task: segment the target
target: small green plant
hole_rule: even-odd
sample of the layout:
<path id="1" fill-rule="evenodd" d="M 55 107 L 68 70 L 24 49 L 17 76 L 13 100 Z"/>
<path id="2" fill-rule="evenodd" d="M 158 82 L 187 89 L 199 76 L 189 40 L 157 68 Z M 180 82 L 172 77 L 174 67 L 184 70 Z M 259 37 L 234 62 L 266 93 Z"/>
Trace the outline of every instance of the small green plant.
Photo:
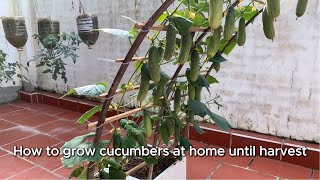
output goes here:
<path id="1" fill-rule="evenodd" d="M 20 73 L 17 74 L 18 69 L 21 69 L 23 66 L 19 63 L 18 62 L 10 63 L 6 62 L 6 60 L 7 54 L 0 50 L 0 84 L 3 82 L 7 83 L 11 81 L 13 84 L 14 86 L 16 83 L 14 77 L 15 75 L 19 78 L 27 80 L 27 77 L 26 77 Z M 28 70 L 28 69 L 24 67 L 26 70 L 27 72 Z"/>
<path id="2" fill-rule="evenodd" d="M 68 58 L 72 59 L 73 63 L 76 63 L 78 56 L 75 51 L 78 49 L 79 45 L 82 41 L 80 39 L 78 35 L 73 32 L 69 33 L 63 33 L 59 35 L 55 35 L 51 34 L 43 38 L 38 35 L 33 35 L 34 39 L 38 40 L 38 44 L 42 43 L 43 47 L 37 53 L 33 59 L 28 62 L 28 66 L 31 61 L 40 60 L 36 67 L 43 67 L 47 68 L 42 73 L 51 73 L 54 80 L 58 80 L 57 79 L 60 74 L 62 80 L 63 79 L 65 83 L 67 82 L 66 71 L 65 65 L 68 65 L 64 61 Z"/>

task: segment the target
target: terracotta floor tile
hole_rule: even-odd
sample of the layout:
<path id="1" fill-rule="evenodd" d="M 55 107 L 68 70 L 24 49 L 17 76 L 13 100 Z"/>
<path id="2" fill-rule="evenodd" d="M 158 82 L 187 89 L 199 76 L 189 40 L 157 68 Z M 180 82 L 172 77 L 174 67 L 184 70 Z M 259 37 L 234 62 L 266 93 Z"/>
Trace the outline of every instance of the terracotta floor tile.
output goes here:
<path id="1" fill-rule="evenodd" d="M 8 104 L 4 104 L 6 105 L 1 105 L 0 108 L 0 115 L 3 114 L 9 113 L 14 111 L 21 110 L 22 110 L 22 108 Z"/>
<path id="2" fill-rule="evenodd" d="M 39 167 L 35 167 L 31 169 L 29 169 L 29 170 L 12 177 L 9 179 L 63 179 L 63 178 L 47 171 Z"/>
<path id="3" fill-rule="evenodd" d="M 45 114 L 54 115 L 65 111 L 64 109 L 48 105 L 46 105 L 46 107 L 40 110 L 41 112 L 41 113 Z"/>
<path id="4" fill-rule="evenodd" d="M 44 114 L 39 114 L 36 116 L 30 117 L 22 120 L 16 121 L 15 122 L 15 123 L 26 126 L 31 127 L 37 127 L 51 122 L 55 121 L 59 119 L 58 117 L 51 116 Z"/>
<path id="5" fill-rule="evenodd" d="M 65 178 L 68 178 L 73 170 L 74 169 L 68 169 L 64 167 L 60 167 L 60 168 L 54 171 L 54 173 L 58 174 Z"/>
<path id="6" fill-rule="evenodd" d="M 18 146 L 16 147 L 22 146 L 25 148 L 45 148 L 48 146 L 52 146 L 62 141 L 56 138 L 48 136 L 42 134 L 38 134 L 33 136 L 32 136 L 7 145 L 3 146 L 3 148 L 12 152 L 13 150 L 13 146 Z M 45 150 L 43 150 L 42 153 L 45 153 Z"/>
<path id="7" fill-rule="evenodd" d="M 192 147 L 197 148 L 206 148 L 208 145 L 204 143 L 193 140 L 189 140 L 192 145 Z"/>
<path id="8" fill-rule="evenodd" d="M 36 134 L 37 132 L 30 128 L 20 126 L 16 126 L 16 127 L 5 130 L 0 132 L 0 146 L 17 141 L 23 138 Z"/>
<path id="9" fill-rule="evenodd" d="M 68 131 L 65 132 L 56 136 L 55 137 L 60 139 L 66 142 L 67 141 L 71 140 L 72 139 L 77 136 L 82 135 L 83 135 L 87 134 L 91 132 L 95 132 L 96 131 L 91 131 L 85 128 L 87 127 L 84 126 Z"/>
<path id="10" fill-rule="evenodd" d="M 15 127 L 13 126 L 17 126 L 16 125 L 7 121 L 1 120 L 0 118 L 0 131 L 10 128 Z"/>
<path id="11" fill-rule="evenodd" d="M 38 130 L 44 133 L 49 134 L 53 136 L 61 134 L 67 131 L 69 131 L 76 128 L 79 128 L 79 124 L 77 124 L 73 122 L 65 120 L 59 120 L 46 124 L 42 125 L 36 128 Z"/>
<path id="12" fill-rule="evenodd" d="M 250 166 L 250 170 L 251 169 L 265 173 L 270 174 L 281 177 L 281 178 L 296 179 L 310 179 L 311 175 L 311 169 L 296 165 L 283 162 L 266 158 L 263 158 L 257 157 Z"/>
<path id="13" fill-rule="evenodd" d="M 205 179 L 218 167 L 219 163 L 215 161 L 211 158 L 205 157 L 191 157 L 187 156 L 187 161 L 186 159 L 187 165 L 187 179 Z"/>
<path id="14" fill-rule="evenodd" d="M 23 110 L 15 111 L 7 114 L 1 115 L 0 113 L 0 118 L 7 120 L 11 122 L 13 122 L 25 119 L 31 117 L 35 116 L 39 114 L 38 112 L 25 109 L 21 109 Z"/>
<path id="15" fill-rule="evenodd" d="M 2 157 L 0 157 L 0 179 L 3 179 L 8 178 L 21 172 L 22 171 L 27 170 L 33 167 L 34 165 L 18 157 L 14 157 L 10 154 Z M 6 163 L 1 163 L 4 162 Z"/>
<path id="16" fill-rule="evenodd" d="M 65 119 L 75 122 L 78 118 L 82 116 L 82 113 L 74 112 L 75 111 L 64 110 L 64 111 L 55 115 L 55 116 Z"/>
<path id="17" fill-rule="evenodd" d="M 211 179 L 276 179 L 276 177 L 271 176 L 267 175 L 257 172 L 239 167 L 234 166 L 225 164 L 222 164 L 212 176 Z"/>
<path id="18" fill-rule="evenodd" d="M 314 170 L 313 174 L 312 179 L 320 179 L 320 171 L 318 170 Z"/>
<path id="19" fill-rule="evenodd" d="M 0 150 L 0 157 L 1 157 L 8 154 L 7 152 L 1 149 Z"/>

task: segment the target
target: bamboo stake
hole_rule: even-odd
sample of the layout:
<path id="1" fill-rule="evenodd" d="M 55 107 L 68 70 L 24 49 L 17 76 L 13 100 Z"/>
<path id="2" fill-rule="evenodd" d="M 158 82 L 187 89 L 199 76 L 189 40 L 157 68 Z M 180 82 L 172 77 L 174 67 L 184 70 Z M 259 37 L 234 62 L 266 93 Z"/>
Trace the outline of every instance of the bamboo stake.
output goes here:
<path id="1" fill-rule="evenodd" d="M 130 175 L 137 171 L 138 170 L 146 166 L 148 164 L 146 162 L 142 162 L 142 163 L 129 170 L 126 172 L 125 171 L 126 175 Z"/>
<path id="2" fill-rule="evenodd" d="M 148 57 L 134 57 L 133 56 L 132 61 L 144 61 L 148 59 Z M 125 60 L 123 58 L 119 58 L 114 61 L 116 62 L 122 62 Z"/>
<path id="3" fill-rule="evenodd" d="M 125 93 L 123 92 L 128 92 L 140 89 L 140 85 L 137 85 L 133 86 L 134 87 L 128 89 L 124 91 L 123 89 L 117 89 L 115 93 L 115 95 L 118 94 Z M 200 70 L 200 74 L 205 75 L 209 69 L 202 69 L 204 70 Z M 105 97 L 108 93 L 104 93 L 98 96 L 102 97 L 101 98 Z M 179 77 L 183 77 L 186 75 L 183 73 L 181 74 L 179 74 L 178 77 L 181 78 Z M 151 85 L 155 84 L 153 83 L 149 84 Z"/>
<path id="4" fill-rule="evenodd" d="M 163 25 L 153 25 L 150 29 L 150 30 L 159 31 L 167 31 L 167 26 Z M 192 27 L 188 30 L 191 32 L 203 32 L 207 29 L 204 27 Z M 146 23 L 139 22 L 137 23 L 136 23 L 134 27 L 137 29 L 142 29 L 142 28 L 145 24 Z"/>

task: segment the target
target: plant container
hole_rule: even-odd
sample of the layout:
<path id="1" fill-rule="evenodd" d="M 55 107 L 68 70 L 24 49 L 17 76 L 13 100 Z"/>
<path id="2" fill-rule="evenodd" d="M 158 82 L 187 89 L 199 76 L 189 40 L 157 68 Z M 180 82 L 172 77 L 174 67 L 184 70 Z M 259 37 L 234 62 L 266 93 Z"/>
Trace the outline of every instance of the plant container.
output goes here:
<path id="1" fill-rule="evenodd" d="M 98 19 L 97 15 L 93 14 L 82 14 L 77 17 L 77 22 L 78 34 L 81 39 L 84 43 L 88 45 L 89 49 L 92 49 L 94 44 L 95 44 L 99 36 L 99 31 L 96 29 L 100 28 L 98 26 Z"/>
<path id="2" fill-rule="evenodd" d="M 9 43 L 18 49 L 18 51 L 22 51 L 23 50 L 23 46 L 26 44 L 28 37 L 27 31 L 26 28 L 25 21 L 24 17 L 18 16 L 16 17 L 4 17 L 2 18 L 2 22 L 5 34 L 5 36 Z"/>
<path id="3" fill-rule="evenodd" d="M 40 41 L 42 45 L 46 48 L 54 48 L 55 46 L 55 44 L 46 44 L 44 41 L 43 43 L 43 39 L 49 35 L 53 35 L 59 40 L 60 29 L 60 25 L 59 21 L 56 21 L 49 18 L 41 18 L 37 20 L 38 28 L 38 34 L 40 37 Z"/>

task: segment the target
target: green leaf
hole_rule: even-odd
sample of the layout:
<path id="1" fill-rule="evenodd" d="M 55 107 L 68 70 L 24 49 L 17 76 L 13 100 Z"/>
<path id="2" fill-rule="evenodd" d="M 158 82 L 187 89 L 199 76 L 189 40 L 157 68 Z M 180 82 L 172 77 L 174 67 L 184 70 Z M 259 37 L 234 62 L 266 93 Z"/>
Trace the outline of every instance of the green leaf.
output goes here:
<path id="1" fill-rule="evenodd" d="M 126 179 L 126 174 L 120 169 L 116 169 L 112 167 L 110 167 L 109 170 L 109 178 L 112 179 Z"/>
<path id="2" fill-rule="evenodd" d="M 69 179 L 74 178 L 72 177 L 77 177 L 81 175 L 84 169 L 83 166 L 80 166 L 78 167 L 72 171 L 70 175 L 69 174 Z"/>
<path id="3" fill-rule="evenodd" d="M 117 161 L 113 158 L 108 158 L 107 161 L 110 166 L 115 169 L 121 169 L 122 167 L 120 163 L 116 162 Z"/>
<path id="4" fill-rule="evenodd" d="M 214 77 L 210 75 L 209 74 L 206 78 L 209 84 L 219 83 L 219 81 Z"/>
<path id="5" fill-rule="evenodd" d="M 228 41 L 224 40 L 221 41 L 220 46 L 220 50 L 221 52 L 223 48 L 224 50 L 222 53 L 228 55 L 229 55 L 234 48 L 237 44 L 235 39 L 233 39 L 230 44 L 224 49 L 225 45 L 226 46 Z"/>
<path id="6" fill-rule="evenodd" d="M 102 106 L 97 106 L 95 107 L 94 107 L 82 115 L 77 121 L 77 123 L 82 124 L 84 123 L 89 119 L 95 114 L 98 112 L 100 112 L 102 110 Z"/>
<path id="7" fill-rule="evenodd" d="M 198 124 L 195 122 L 193 124 L 194 129 L 200 134 L 204 134 L 206 132 L 201 128 L 200 128 Z"/>
<path id="8" fill-rule="evenodd" d="M 149 165 L 157 164 L 158 163 L 158 159 L 156 157 L 152 156 L 146 156 L 148 157 L 143 157 L 143 160 Z"/>
<path id="9" fill-rule="evenodd" d="M 137 145 L 136 141 L 131 136 L 128 136 L 123 138 L 122 137 L 121 148 L 135 148 Z"/>
<path id="10" fill-rule="evenodd" d="M 159 127 L 160 133 L 165 144 L 168 145 L 169 143 L 170 134 L 169 131 L 168 127 L 166 123 L 166 121 L 162 121 L 164 122 L 161 122 L 160 129 Z"/>
<path id="11" fill-rule="evenodd" d="M 87 180 L 88 170 L 86 170 L 82 172 L 76 179 L 79 180 Z"/>
<path id="12" fill-rule="evenodd" d="M 107 84 L 108 83 L 102 82 L 92 85 L 89 85 L 81 87 L 75 88 L 72 89 L 61 97 L 62 98 L 63 98 L 69 95 L 74 94 L 82 96 L 87 96 L 91 97 L 98 96 L 103 93 L 106 92 Z"/>
<path id="13" fill-rule="evenodd" d="M 104 32 L 109 33 L 113 35 L 115 35 L 121 38 L 127 38 L 131 39 L 134 38 L 134 35 L 130 34 L 130 32 L 123 30 L 119 29 L 104 28 L 100 29 L 97 30 L 100 30 Z"/>
<path id="14" fill-rule="evenodd" d="M 190 150 L 191 145 L 192 146 L 188 139 L 186 138 L 181 138 L 180 141 L 181 146 L 183 146 L 184 147 L 186 151 Z"/>
<path id="15" fill-rule="evenodd" d="M 213 63 L 220 63 L 225 61 L 228 60 L 223 57 L 223 55 L 222 57 L 220 53 L 216 53 L 216 55 L 208 60 Z"/>
<path id="16" fill-rule="evenodd" d="M 168 14 L 169 13 L 165 12 L 156 20 L 161 23 L 167 18 Z"/>
<path id="17" fill-rule="evenodd" d="M 188 100 L 188 105 L 189 109 L 195 113 L 203 118 L 207 115 L 209 115 L 212 120 L 221 128 L 226 131 L 228 131 L 231 127 L 227 120 L 226 119 L 218 115 L 211 112 L 206 105 L 201 102 L 200 102 L 196 100 Z"/>
<path id="18" fill-rule="evenodd" d="M 94 143 L 90 142 L 86 142 L 85 139 L 94 136 L 95 134 L 96 133 L 92 132 L 86 135 L 78 136 L 67 142 L 61 147 L 61 152 L 64 152 L 64 150 L 73 149 L 73 148 L 78 149 L 83 149 L 84 151 L 88 151 L 91 149 L 92 154 L 87 156 L 88 155 L 81 156 L 75 155 L 68 158 L 62 157 L 61 159 L 63 166 L 67 168 L 71 168 L 74 166 L 78 165 L 83 162 L 87 162 L 90 161 L 99 163 L 102 158 L 99 152 L 102 147 L 103 146 L 109 142 L 100 142 L 99 146 L 96 146 Z"/>
<path id="19" fill-rule="evenodd" d="M 171 18 L 171 20 L 175 26 L 178 30 L 180 35 L 185 35 L 189 33 L 189 29 L 192 27 L 193 23 L 193 22 L 186 18 L 182 16 L 178 16 L 180 15 L 176 16 L 175 16 Z"/>
<path id="20" fill-rule="evenodd" d="M 41 73 L 51 73 L 52 72 L 51 69 L 46 69 L 46 70 Z"/>

